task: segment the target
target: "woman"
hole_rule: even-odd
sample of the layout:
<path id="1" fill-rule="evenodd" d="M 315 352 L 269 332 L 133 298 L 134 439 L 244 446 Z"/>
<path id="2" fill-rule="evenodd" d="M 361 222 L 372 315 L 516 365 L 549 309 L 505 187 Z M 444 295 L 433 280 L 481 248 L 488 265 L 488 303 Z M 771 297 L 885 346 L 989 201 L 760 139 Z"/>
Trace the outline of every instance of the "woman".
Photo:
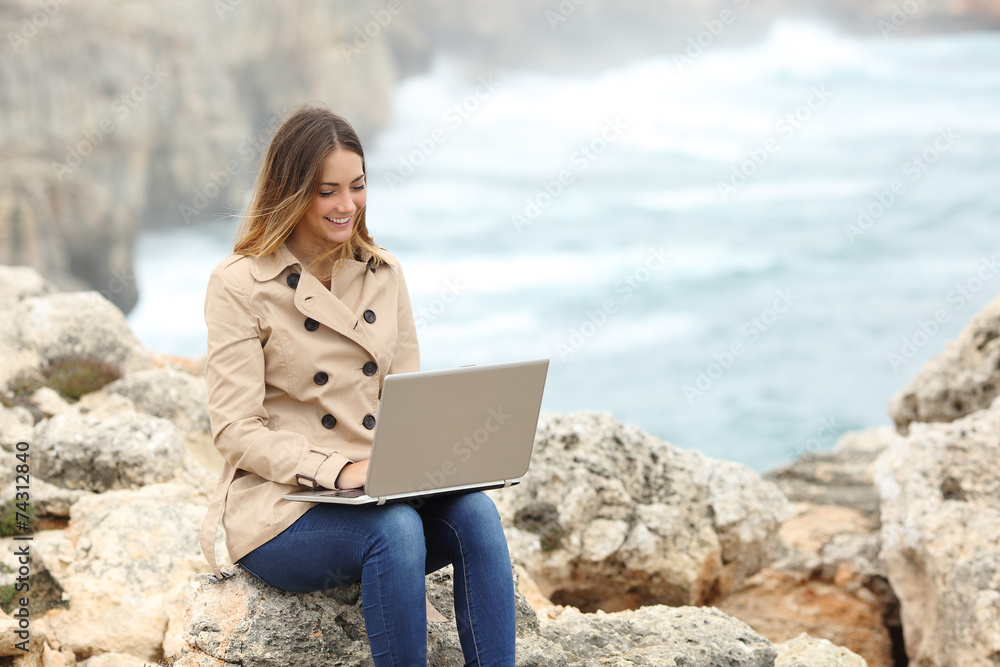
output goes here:
<path id="1" fill-rule="evenodd" d="M 205 307 L 208 336 L 207 374 L 210 412 L 215 444 L 224 457 L 224 470 L 202 529 L 202 547 L 218 578 L 222 576 L 214 559 L 214 537 L 221 516 L 230 557 L 263 581 L 288 592 L 322 590 L 360 580 L 367 633 L 376 665 L 426 665 L 425 573 L 454 564 L 456 620 L 468 665 L 514 665 L 514 594 L 508 551 L 495 506 L 483 493 L 434 497 L 417 505 L 348 506 L 287 501 L 281 495 L 307 488 L 358 488 L 364 484 L 381 387 L 387 373 L 418 371 L 419 357 L 413 314 L 397 258 L 374 243 L 366 228 L 366 177 L 362 145 L 349 123 L 325 108 L 304 107 L 287 116 L 267 149 L 234 250 L 210 275 Z"/>

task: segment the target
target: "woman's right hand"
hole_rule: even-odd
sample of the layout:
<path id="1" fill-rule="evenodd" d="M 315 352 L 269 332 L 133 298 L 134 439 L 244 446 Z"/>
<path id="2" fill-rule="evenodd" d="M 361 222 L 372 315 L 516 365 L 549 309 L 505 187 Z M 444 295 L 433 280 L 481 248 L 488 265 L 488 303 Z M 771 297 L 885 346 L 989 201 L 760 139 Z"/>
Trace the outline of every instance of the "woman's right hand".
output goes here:
<path id="1" fill-rule="evenodd" d="M 336 485 L 338 489 L 351 489 L 360 488 L 364 486 L 366 479 L 368 467 L 368 460 L 366 460 L 346 464 L 342 469 L 336 481 Z"/>

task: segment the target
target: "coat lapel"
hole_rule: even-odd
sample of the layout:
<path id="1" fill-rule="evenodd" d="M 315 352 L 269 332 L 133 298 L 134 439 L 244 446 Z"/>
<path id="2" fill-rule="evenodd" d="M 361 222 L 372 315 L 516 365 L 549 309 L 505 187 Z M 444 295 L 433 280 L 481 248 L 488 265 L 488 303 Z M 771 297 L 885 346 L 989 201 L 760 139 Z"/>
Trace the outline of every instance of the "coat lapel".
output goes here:
<path id="1" fill-rule="evenodd" d="M 295 293 L 294 301 L 296 307 L 301 313 L 338 332 L 361 345 L 374 357 L 375 351 L 364 329 L 360 327 L 358 318 L 345 304 L 334 296 L 319 280 L 305 271 L 300 277 L 300 281 Z"/>

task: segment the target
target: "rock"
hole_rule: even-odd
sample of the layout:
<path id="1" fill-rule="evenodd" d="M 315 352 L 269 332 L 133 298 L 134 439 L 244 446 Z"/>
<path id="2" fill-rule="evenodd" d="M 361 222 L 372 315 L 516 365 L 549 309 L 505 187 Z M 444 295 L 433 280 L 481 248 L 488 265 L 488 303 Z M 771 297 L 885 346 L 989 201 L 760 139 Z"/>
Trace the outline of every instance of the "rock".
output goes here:
<path id="1" fill-rule="evenodd" d="M 46 417 L 50 417 L 70 409 L 69 403 L 56 391 L 49 387 L 41 387 L 32 394 L 31 401 L 38 409 L 40 413 Z"/>
<path id="2" fill-rule="evenodd" d="M 168 368 L 137 371 L 111 383 L 106 388 L 107 392 L 124 396 L 130 399 L 137 410 L 170 421 L 183 432 L 194 431 L 211 435 L 211 425 L 207 405 L 207 389 L 204 377 L 195 377 L 188 373 Z"/>
<path id="3" fill-rule="evenodd" d="M 900 433 L 905 434 L 912 422 L 949 422 L 989 406 L 1000 393 L 1000 296 L 982 308 L 961 331 L 956 340 L 949 342 L 944 350 L 924 365 L 906 387 L 891 398 L 888 411 Z"/>
<path id="4" fill-rule="evenodd" d="M 192 576 L 205 568 L 197 532 L 206 510 L 208 500 L 188 487 L 175 484 L 153 484 L 137 490 L 112 491 L 82 498 L 71 507 L 72 520 L 64 533 L 34 544 L 40 557 L 64 591 L 69 607 L 50 611 L 41 619 L 62 648 L 72 650 L 80 659 L 108 652 L 124 653 L 155 663 L 162 650 L 165 632 L 171 617 L 183 614 Z"/>
<path id="5" fill-rule="evenodd" d="M 872 592 L 861 586 L 850 586 L 851 581 L 826 580 L 820 575 L 768 568 L 747 580 L 740 589 L 717 604 L 722 611 L 743 621 L 772 642 L 786 641 L 804 632 L 817 637 L 822 637 L 863 656 L 871 667 L 892 667 L 892 640 L 883 622 L 883 610 L 879 600 Z"/>
<path id="6" fill-rule="evenodd" d="M 36 519 L 50 517 L 69 518 L 71 505 L 85 495 L 90 495 L 89 491 L 77 489 L 69 489 L 51 484 L 36 475 L 32 475 L 30 482 L 30 491 L 31 505 Z M 7 480 L 0 492 L 0 503 L 15 499 L 17 491 L 13 482 L 14 478 L 11 471 L 0 471 L 0 480 Z"/>
<path id="7" fill-rule="evenodd" d="M 832 452 L 807 452 L 794 462 L 766 474 L 765 478 L 775 483 L 788 499 L 794 502 L 806 502 L 818 505 L 835 505 L 853 508 L 877 518 L 879 498 L 874 485 L 874 464 L 879 454 L 900 437 L 890 427 L 876 427 L 860 431 L 844 433 L 837 441 Z"/>
<path id="8" fill-rule="evenodd" d="M 824 639 L 816 639 L 804 633 L 797 637 L 776 646 L 777 650 L 777 657 L 773 667 L 872 667 L 871 663 L 866 663 L 865 659 L 847 649 L 835 645 Z"/>
<path id="9" fill-rule="evenodd" d="M 603 667 L 616 667 L 658 665 L 683 665 L 687 667 L 772 667 L 776 652 L 773 645 L 745 624 L 712 608 L 650 606 L 638 609 L 607 614 L 601 611 L 591 614 L 582 613 L 571 607 L 564 608 L 558 615 L 540 626 L 541 635 L 563 648 L 568 665 L 599 665 Z"/>
<path id="10" fill-rule="evenodd" d="M 622 610 L 646 604 L 702 604 L 717 598 L 781 554 L 777 531 L 789 508 L 778 488 L 742 465 L 712 460 L 695 451 L 684 451 L 604 414 L 582 412 L 570 416 L 543 414 L 538 427 L 531 467 L 519 486 L 490 492 L 501 513 L 512 554 L 528 571 L 546 596 L 557 604 L 568 604 L 584 610 Z"/>
<path id="11" fill-rule="evenodd" d="M 1000 655 L 1000 468 L 996 465 L 1000 457 L 1000 399 L 985 409 L 949 423 L 911 423 L 909 436 L 890 447 L 877 462 L 876 479 L 881 498 L 882 528 L 882 555 L 891 585 L 899 597 L 906 649 L 911 664 L 932 667 L 969 667 L 995 665 Z"/>
<path id="12" fill-rule="evenodd" d="M 63 599 L 63 590 L 55 580 L 44 561 L 37 556 L 41 552 L 36 547 L 39 542 L 48 540 L 50 534 L 58 531 L 43 531 L 34 534 L 31 542 L 17 540 L 13 537 L 0 537 L 0 586 L 14 588 L 12 602 L 23 596 L 28 600 L 28 608 L 32 624 L 50 609 L 63 608 L 67 606 Z M 29 590 L 16 592 L 16 584 L 21 583 L 23 588 L 24 581 L 17 578 L 26 574 L 21 568 L 26 565 Z M 32 559 L 30 563 L 20 563 L 18 550 L 27 546 Z M 6 607 L 13 610 L 13 605 Z"/>
<path id="13" fill-rule="evenodd" d="M 34 439 L 34 420 L 29 410 L 21 406 L 9 408 L 0 405 L 0 447 L 7 452 L 14 451 L 17 442 L 30 442 Z"/>
<path id="14" fill-rule="evenodd" d="M 345 666 L 372 664 L 361 604 L 361 584 L 356 583 L 321 592 L 303 594 L 280 591 L 260 581 L 237 566 L 235 576 L 217 584 L 207 575 L 196 576 L 185 619 L 184 648 L 174 667 L 186 667 L 231 664 L 250 664 L 260 667 L 295 665 L 301 667 L 326 665 L 332 662 Z M 444 666 L 464 664 L 454 620 L 451 567 L 427 576 L 428 598 L 446 619 L 443 623 L 428 622 L 428 664 Z M 560 650 L 539 636 L 534 612 L 518 592 L 517 607 L 518 665 L 539 664 L 559 664 Z M 549 662 L 534 662 L 544 655 L 550 655 Z"/>
<path id="15" fill-rule="evenodd" d="M 131 655 L 111 652 L 89 658 L 82 662 L 78 663 L 79 667 L 149 667 L 148 661 Z"/>
<path id="16" fill-rule="evenodd" d="M 119 376 L 131 371 L 144 369 L 151 366 L 148 357 L 120 311 L 106 299 L 96 292 L 78 292 L 74 293 L 60 293 L 24 299 L 9 311 L 11 326 L 3 333 L 9 345 L 17 349 L 29 349 L 35 351 L 48 366 L 65 359 L 89 360 L 103 364 Z"/>
<path id="17" fill-rule="evenodd" d="M 122 412 L 102 419 L 67 411 L 38 425 L 32 450 L 34 457 L 34 471 L 46 480 L 63 487 L 100 492 L 112 489 L 124 489 L 171 480 L 182 467 L 183 447 L 180 434 L 169 421 L 140 413 Z"/>
<path id="18" fill-rule="evenodd" d="M 0 265 L 0 312 L 8 310 L 23 300 L 29 297 L 43 296 L 57 292 L 57 288 L 45 279 L 36 271 L 30 267 Z"/>

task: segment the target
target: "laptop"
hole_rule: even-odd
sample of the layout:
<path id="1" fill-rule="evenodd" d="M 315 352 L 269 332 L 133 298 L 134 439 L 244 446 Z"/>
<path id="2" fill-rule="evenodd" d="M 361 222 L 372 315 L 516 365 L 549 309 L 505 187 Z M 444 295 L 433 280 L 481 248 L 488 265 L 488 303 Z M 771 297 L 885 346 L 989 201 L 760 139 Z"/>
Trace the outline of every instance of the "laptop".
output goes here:
<path id="1" fill-rule="evenodd" d="M 333 490 L 319 489 L 286 494 L 282 498 L 297 501 L 355 504 L 383 503 L 424 496 L 513 486 L 519 483 L 529 466 L 549 359 L 532 360 L 390 375 L 384 379 L 364 489 Z"/>

